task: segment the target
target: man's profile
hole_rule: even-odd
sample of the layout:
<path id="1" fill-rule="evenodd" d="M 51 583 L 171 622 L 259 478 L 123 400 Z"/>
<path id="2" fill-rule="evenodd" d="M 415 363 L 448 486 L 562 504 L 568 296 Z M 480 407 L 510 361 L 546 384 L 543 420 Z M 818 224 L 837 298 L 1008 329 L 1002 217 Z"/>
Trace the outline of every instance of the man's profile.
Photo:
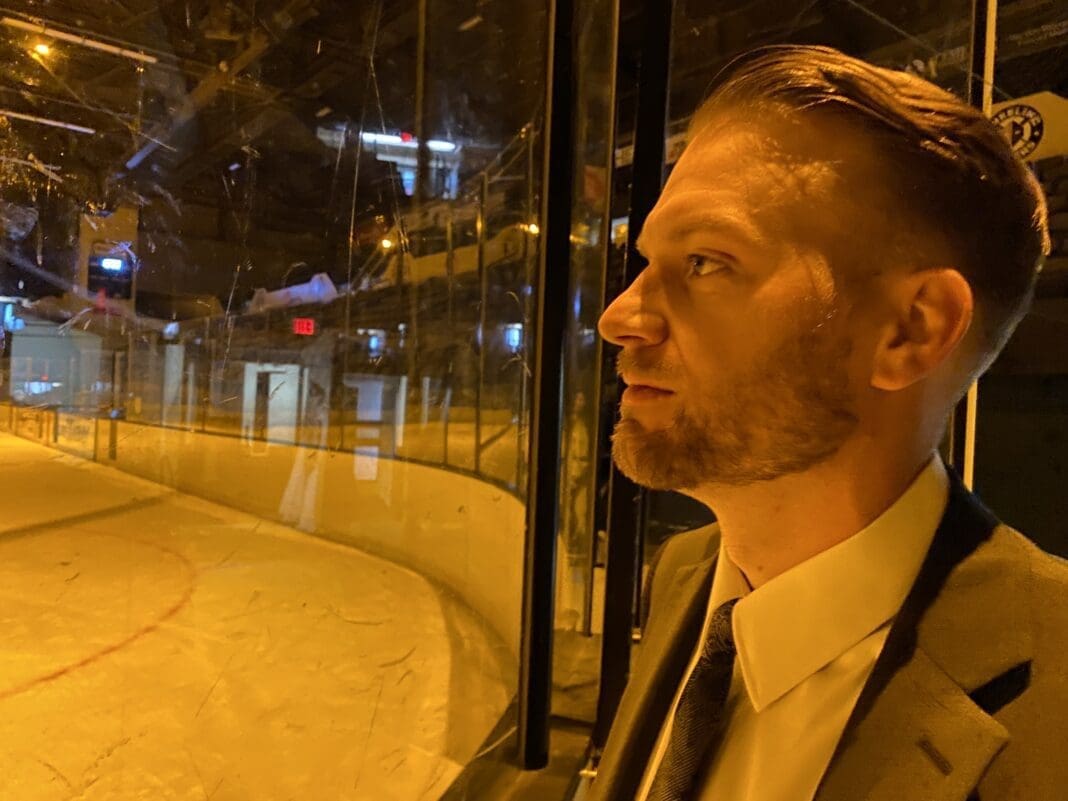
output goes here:
<path id="1" fill-rule="evenodd" d="M 626 385 L 612 451 L 619 468 L 642 486 L 685 492 L 714 510 L 717 524 L 672 538 L 658 553 L 648 582 L 649 616 L 641 647 L 590 792 L 594 801 L 979 801 L 1068 800 L 1068 566 L 996 519 L 936 455 L 953 406 L 997 356 L 1030 305 L 1049 239 L 1042 188 L 984 115 L 921 78 L 865 64 L 826 47 L 782 46 L 758 50 L 734 63 L 692 119 L 689 142 L 640 234 L 639 248 L 648 266 L 601 317 L 600 333 L 619 348 L 618 369 Z"/>

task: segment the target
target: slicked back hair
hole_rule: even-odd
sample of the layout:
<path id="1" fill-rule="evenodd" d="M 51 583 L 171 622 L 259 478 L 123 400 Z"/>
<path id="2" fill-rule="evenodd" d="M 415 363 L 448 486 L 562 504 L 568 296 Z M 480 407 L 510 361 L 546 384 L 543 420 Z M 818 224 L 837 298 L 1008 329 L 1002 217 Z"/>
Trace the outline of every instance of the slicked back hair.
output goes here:
<path id="1" fill-rule="evenodd" d="M 1038 275 L 1049 247 L 1046 205 L 1040 185 L 994 124 L 979 111 L 931 83 L 908 73 L 877 67 L 828 47 L 781 45 L 754 50 L 731 63 L 718 78 L 712 92 L 691 120 L 690 135 L 697 135 L 711 120 L 744 108 L 777 113 L 789 120 L 802 121 L 807 114 L 832 118 L 871 143 L 888 191 L 879 195 L 890 198 L 894 208 L 881 210 L 887 245 L 905 258 L 916 255 L 916 267 L 956 267 L 970 284 L 975 300 L 982 368 L 993 360 L 1031 305 Z M 945 254 L 956 263 L 924 264 L 924 254 Z"/>

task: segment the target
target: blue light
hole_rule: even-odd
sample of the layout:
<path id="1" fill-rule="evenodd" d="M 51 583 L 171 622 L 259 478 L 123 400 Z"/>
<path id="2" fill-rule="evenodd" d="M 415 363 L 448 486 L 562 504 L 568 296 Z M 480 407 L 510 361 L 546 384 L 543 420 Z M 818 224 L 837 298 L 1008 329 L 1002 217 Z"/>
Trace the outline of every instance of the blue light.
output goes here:
<path id="1" fill-rule="evenodd" d="M 509 324 L 504 327 L 504 337 L 506 345 L 514 352 L 518 351 L 521 348 L 523 339 L 523 324 Z"/>
<path id="2" fill-rule="evenodd" d="M 3 308 L 3 328 L 11 332 L 22 331 L 25 327 L 25 321 L 15 315 L 15 306 L 12 304 L 5 304 Z"/>
<path id="3" fill-rule="evenodd" d="M 109 257 L 105 257 L 100 260 L 100 265 L 102 269 L 112 272 L 118 272 L 124 270 L 124 262 L 121 258 Z"/>

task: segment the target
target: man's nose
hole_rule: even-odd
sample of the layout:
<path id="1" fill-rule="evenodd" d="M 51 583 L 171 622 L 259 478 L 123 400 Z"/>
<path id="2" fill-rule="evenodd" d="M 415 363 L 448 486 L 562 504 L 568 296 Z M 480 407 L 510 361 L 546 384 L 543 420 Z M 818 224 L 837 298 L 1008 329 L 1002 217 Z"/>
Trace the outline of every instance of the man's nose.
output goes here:
<path id="1" fill-rule="evenodd" d="M 610 304 L 601 317 L 598 326 L 601 337 L 613 344 L 624 347 L 654 346 L 663 342 L 667 334 L 667 323 L 656 302 L 660 294 L 656 291 L 648 267 L 633 283 Z"/>

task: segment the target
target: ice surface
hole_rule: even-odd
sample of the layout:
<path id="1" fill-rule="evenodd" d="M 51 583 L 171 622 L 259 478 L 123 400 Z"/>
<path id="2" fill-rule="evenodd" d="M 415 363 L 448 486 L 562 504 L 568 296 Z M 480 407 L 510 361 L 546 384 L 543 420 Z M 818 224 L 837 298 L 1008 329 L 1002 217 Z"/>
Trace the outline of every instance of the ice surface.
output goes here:
<path id="1" fill-rule="evenodd" d="M 0 435 L 0 475 L 3 488 L 0 541 L 0 798 L 20 801 L 182 799 L 202 801 L 354 799 L 412 801 L 437 798 L 472 755 L 507 703 L 511 681 L 504 666 L 494 676 L 494 641 L 477 620 L 418 575 L 390 563 L 7 435 Z"/>

